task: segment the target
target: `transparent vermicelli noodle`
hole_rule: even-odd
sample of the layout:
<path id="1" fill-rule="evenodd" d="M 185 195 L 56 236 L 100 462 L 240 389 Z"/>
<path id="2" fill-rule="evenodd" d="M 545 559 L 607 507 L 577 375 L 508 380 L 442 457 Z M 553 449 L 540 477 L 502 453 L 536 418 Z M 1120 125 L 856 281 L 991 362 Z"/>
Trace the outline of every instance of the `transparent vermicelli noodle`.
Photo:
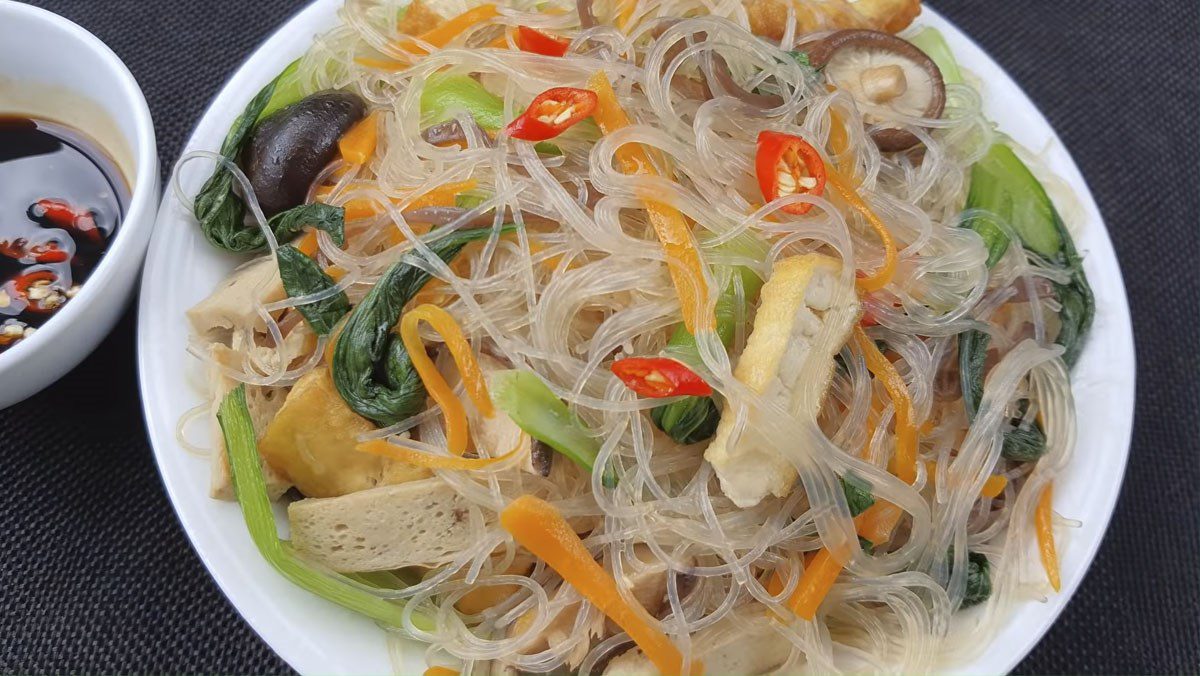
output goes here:
<path id="1" fill-rule="evenodd" d="M 311 263 L 237 285 L 254 267 L 239 268 L 229 283 L 240 295 L 211 313 L 194 312 L 190 351 L 233 386 L 291 389 L 271 410 L 249 407 L 269 484 L 275 474 L 305 497 L 289 509 L 294 550 L 319 574 L 403 609 L 387 629 L 428 643 L 427 660 L 460 662 L 462 673 L 632 673 L 658 658 L 637 623 L 644 621 L 677 651 L 680 669 L 921 672 L 967 660 L 996 634 L 1018 602 L 1045 595 L 1047 578 L 1043 494 L 1070 460 L 1076 424 L 1068 370 L 1091 318 L 1091 296 L 1070 236 L 1041 185 L 985 114 L 979 90 L 915 47 L 938 38 L 908 26 L 917 3 L 831 0 L 516 2 L 494 7 L 461 0 L 348 0 L 331 28 L 280 79 L 246 120 L 246 134 L 259 134 L 316 92 L 348 91 L 366 111 L 328 138 L 318 171 L 304 178 L 303 202 L 339 207 L 336 225 L 289 229 L 259 206 L 262 177 L 253 144 L 182 157 L 172 184 L 215 244 L 224 230 L 262 243 L 252 249 L 283 266 L 283 248 L 298 247 Z M 436 555 L 390 554 L 389 563 L 354 564 L 355 551 L 330 559 L 307 546 L 302 509 L 331 514 L 375 556 L 397 547 L 355 521 L 355 509 L 401 518 L 438 501 L 430 523 L 451 514 Z M 511 505 L 527 496 L 549 503 L 597 564 L 616 591 L 609 597 L 578 575 L 591 563 L 543 557 L 508 524 Z M 444 324 L 420 322 L 415 331 L 452 397 L 414 359 L 399 316 L 425 304 L 443 309 L 470 346 L 467 370 Z M 524 138 L 513 120 L 550 127 L 576 109 L 561 105 L 545 116 L 533 98 L 557 88 L 588 91 L 594 108 L 544 139 Z M 179 176 L 208 168 L 227 182 L 189 194 Z M 934 113 L 893 103 L 924 87 L 943 100 Z M 667 376 L 692 378 L 704 387 L 646 393 Z M 859 85 L 837 81 L 843 63 L 864 64 Z M 467 455 L 453 451 L 458 415 L 470 431 Z M 651 376 L 630 375 L 630 357 L 650 358 Z M 385 418 L 362 402 L 363 390 L 392 407 Z M 363 128 L 370 131 L 363 162 L 353 159 Z M 429 488 L 403 502 L 406 481 Z M 498 409 L 491 414 L 474 398 L 480 390 Z M 641 620 L 617 619 L 629 605 Z"/>

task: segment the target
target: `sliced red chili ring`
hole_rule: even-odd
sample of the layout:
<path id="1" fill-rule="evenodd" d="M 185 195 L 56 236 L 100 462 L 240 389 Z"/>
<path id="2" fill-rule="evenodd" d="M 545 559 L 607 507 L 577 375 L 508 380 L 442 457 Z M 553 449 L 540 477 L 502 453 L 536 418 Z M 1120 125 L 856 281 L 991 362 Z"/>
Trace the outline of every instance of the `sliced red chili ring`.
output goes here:
<path id="1" fill-rule="evenodd" d="M 44 244 L 35 245 L 28 250 L 28 254 L 31 255 L 36 262 L 44 264 L 65 262 L 71 259 L 69 252 L 59 248 L 56 242 L 49 242 Z"/>
<path id="2" fill-rule="evenodd" d="M 551 35 L 534 28 L 522 25 L 518 26 L 516 44 L 521 51 L 556 57 L 561 57 L 565 55 L 570 44 L 569 40 Z"/>
<path id="3" fill-rule="evenodd" d="M 104 236 L 95 221 L 95 216 L 91 210 L 78 210 L 65 200 L 45 198 L 37 201 L 28 208 L 27 213 L 30 218 L 40 223 L 52 225 L 69 231 L 85 238 L 95 245 L 103 244 Z"/>
<path id="4" fill-rule="evenodd" d="M 763 198 L 769 202 L 791 194 L 810 194 L 818 196 L 823 195 L 827 177 L 824 163 L 818 151 L 810 144 L 798 136 L 770 131 L 761 131 L 757 139 L 756 172 Z M 806 203 L 797 203 L 781 207 L 785 212 L 800 215 L 807 213 L 813 205 Z"/>
<path id="5" fill-rule="evenodd" d="M 13 281 L 14 290 L 17 294 L 27 305 L 24 311 L 42 314 L 53 312 L 58 307 L 43 307 L 41 303 L 30 299 L 29 292 L 33 285 L 42 281 L 53 284 L 60 278 L 51 270 L 37 270 L 19 275 Z"/>
<path id="6" fill-rule="evenodd" d="M 507 128 L 508 135 L 513 138 L 530 141 L 543 141 L 557 136 L 575 124 L 590 116 L 596 107 L 598 99 L 596 94 L 590 90 L 568 87 L 556 87 L 541 93 L 532 101 L 526 111 L 512 121 Z"/>
<path id="7" fill-rule="evenodd" d="M 697 374 L 681 362 L 668 358 L 654 358 L 632 357 L 615 361 L 611 367 L 612 372 L 628 387 L 640 395 L 651 398 L 660 398 L 681 395 L 708 396 L 713 393 L 712 388 Z"/>

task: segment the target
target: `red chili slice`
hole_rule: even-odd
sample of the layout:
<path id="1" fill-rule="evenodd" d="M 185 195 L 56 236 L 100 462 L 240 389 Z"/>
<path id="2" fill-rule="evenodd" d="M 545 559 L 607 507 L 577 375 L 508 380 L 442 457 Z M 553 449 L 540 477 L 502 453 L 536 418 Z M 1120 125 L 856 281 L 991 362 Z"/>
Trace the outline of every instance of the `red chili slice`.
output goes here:
<path id="1" fill-rule="evenodd" d="M 789 194 L 810 194 L 818 196 L 823 194 L 827 178 L 825 165 L 818 151 L 803 139 L 797 136 L 770 131 L 761 131 L 757 139 L 756 172 L 763 198 L 769 202 Z M 783 211 L 802 216 L 811 209 L 812 204 L 801 203 L 784 206 Z"/>
<path id="2" fill-rule="evenodd" d="M 518 26 L 516 44 L 521 51 L 556 57 L 561 57 L 565 55 L 570 44 L 569 40 L 551 35 L 536 29 L 522 25 Z"/>
<path id="3" fill-rule="evenodd" d="M 660 398 L 681 395 L 708 396 L 713 393 L 712 388 L 698 375 L 685 365 L 673 359 L 632 357 L 615 361 L 611 367 L 612 372 L 628 387 L 640 395 L 651 398 Z"/>
<path id="4" fill-rule="evenodd" d="M 89 210 L 78 210 L 65 200 L 45 198 L 39 200 L 29 207 L 27 212 L 30 218 L 38 222 L 50 224 L 77 234 L 98 245 L 103 244 L 103 233 L 96 224 L 93 212 Z"/>
<path id="5" fill-rule="evenodd" d="M 24 311 L 42 314 L 53 312 L 57 307 L 44 307 L 38 302 L 33 301 L 28 298 L 28 291 L 36 282 L 43 281 L 52 283 L 58 280 L 58 276 L 50 270 L 39 270 L 18 275 L 13 281 L 14 289 L 17 294 L 27 305 Z"/>
<path id="6" fill-rule="evenodd" d="M 550 89 L 538 95 L 522 115 L 513 120 L 507 127 L 508 135 L 513 138 L 531 141 L 543 141 L 557 136 L 575 124 L 590 116 L 597 106 L 598 96 L 590 90 L 568 87 L 560 87 Z"/>
<path id="7" fill-rule="evenodd" d="M 49 242 L 44 244 L 35 245 L 28 250 L 28 254 L 31 255 L 36 262 L 44 264 L 65 262 L 70 260 L 70 254 L 58 247 L 57 243 L 53 242 Z"/>

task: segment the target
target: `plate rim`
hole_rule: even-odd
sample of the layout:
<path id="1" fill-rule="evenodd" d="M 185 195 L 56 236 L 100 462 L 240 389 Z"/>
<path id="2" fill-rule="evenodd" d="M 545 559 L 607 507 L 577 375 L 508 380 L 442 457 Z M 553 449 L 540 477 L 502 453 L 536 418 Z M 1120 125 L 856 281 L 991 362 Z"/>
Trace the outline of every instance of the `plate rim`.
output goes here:
<path id="1" fill-rule="evenodd" d="M 1136 389 L 1136 358 L 1129 301 L 1120 264 L 1105 220 L 1086 181 L 1071 152 L 1035 102 L 1008 71 L 967 33 L 926 3 L 916 25 L 928 18 L 951 27 L 948 42 L 960 42 L 981 53 L 988 64 L 1002 74 L 1001 83 L 1015 87 L 1023 111 L 1034 118 L 1032 124 L 1049 130 L 1049 143 L 1061 147 L 1065 165 L 1054 170 L 1057 176 L 1084 188 L 1075 194 L 1085 212 L 1096 217 L 1095 223 L 1088 219 L 1089 228 L 1095 227 L 1103 257 L 1113 259 L 1115 294 L 1106 300 L 1113 322 L 1113 337 L 1127 362 L 1117 378 L 1128 391 L 1111 412 L 1120 413 L 1115 448 L 1119 450 L 1119 468 L 1115 469 L 1116 480 L 1104 487 L 1107 496 L 1102 515 L 1090 514 L 1086 518 L 1099 526 L 1099 536 L 1087 541 L 1078 575 L 1068 578 L 1036 631 L 1026 633 L 1020 650 L 1007 650 L 992 663 L 979 664 L 995 645 L 981 652 L 964 665 L 949 667 L 957 673 L 1008 673 L 1036 647 L 1074 597 L 1106 537 L 1124 481 L 1131 448 Z M 183 452 L 176 441 L 159 439 L 154 431 L 164 424 L 151 402 L 157 390 L 150 376 L 154 354 L 151 298 L 154 273 L 162 263 L 156 255 L 171 229 L 173 188 L 169 181 L 163 192 L 140 281 L 136 338 L 138 381 L 146 429 L 160 477 L 174 512 L 191 546 L 226 599 L 271 649 L 299 673 L 343 672 L 344 665 L 328 661 L 336 656 L 298 639 L 277 614 L 247 603 L 247 593 L 236 587 L 234 575 L 245 572 L 236 563 L 217 562 L 217 553 L 201 545 L 198 529 L 179 490 L 170 479 L 169 456 Z M 217 104 L 250 81 L 262 80 L 260 61 L 269 60 L 268 50 L 298 55 L 308 48 L 314 35 L 334 24 L 324 24 L 304 41 L 294 42 L 295 34 L 309 24 L 319 24 L 323 13 L 335 18 L 343 0 L 313 0 L 281 23 L 246 56 L 218 90 L 193 125 L 179 155 L 193 148 L 205 123 L 218 113 Z M 1013 617 L 1009 616 L 1000 632 L 1013 628 Z M 319 607 L 340 610 L 313 596 Z M 214 510 L 232 504 L 212 500 Z M 1094 245 L 1085 253 L 1095 257 L 1098 248 Z M 1030 600 L 1011 610 L 1013 616 Z M 167 428 L 174 429 L 176 421 L 166 421 Z"/>

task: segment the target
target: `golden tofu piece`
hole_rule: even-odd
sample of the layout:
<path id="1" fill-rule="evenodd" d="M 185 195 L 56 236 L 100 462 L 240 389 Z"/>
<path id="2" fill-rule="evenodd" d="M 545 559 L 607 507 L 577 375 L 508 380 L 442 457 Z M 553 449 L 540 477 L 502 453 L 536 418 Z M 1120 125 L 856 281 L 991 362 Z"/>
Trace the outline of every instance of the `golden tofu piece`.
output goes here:
<path id="1" fill-rule="evenodd" d="M 355 450 L 359 436 L 375 429 L 374 424 L 353 412 L 345 403 L 337 391 L 327 367 L 321 367 L 301 377 L 293 387 L 259 444 L 260 453 L 273 468 L 288 479 L 306 497 L 334 497 L 383 485 L 406 482 L 430 476 L 429 470 Z"/>

